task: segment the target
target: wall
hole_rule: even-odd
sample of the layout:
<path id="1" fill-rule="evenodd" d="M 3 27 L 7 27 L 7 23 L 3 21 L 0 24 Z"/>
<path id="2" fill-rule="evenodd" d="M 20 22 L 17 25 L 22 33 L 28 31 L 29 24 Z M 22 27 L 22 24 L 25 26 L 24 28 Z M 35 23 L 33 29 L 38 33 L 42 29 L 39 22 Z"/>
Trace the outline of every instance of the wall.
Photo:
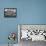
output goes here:
<path id="1" fill-rule="evenodd" d="M 18 24 L 46 24 L 46 0 L 0 0 L 0 44 L 7 44 L 8 42 L 7 35 L 8 37 L 9 32 L 16 32 L 17 33 L 18 32 L 17 27 Z M 4 8 L 17 8 L 17 17 L 15 18 L 4 18 Z M 17 43 L 17 40 L 16 41 Z"/>

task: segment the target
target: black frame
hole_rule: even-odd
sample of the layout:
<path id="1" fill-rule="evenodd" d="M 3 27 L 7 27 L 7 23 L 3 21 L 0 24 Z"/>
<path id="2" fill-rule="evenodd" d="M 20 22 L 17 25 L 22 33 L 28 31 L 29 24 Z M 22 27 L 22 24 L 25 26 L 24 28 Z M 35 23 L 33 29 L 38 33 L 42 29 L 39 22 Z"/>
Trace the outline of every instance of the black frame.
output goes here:
<path id="1" fill-rule="evenodd" d="M 4 17 L 16 17 L 17 16 L 17 8 L 4 8 Z M 14 10 L 16 10 L 16 12 L 14 14 L 16 15 L 6 15 L 7 11 L 5 11 L 6 9 L 9 10 L 9 9 Z"/>

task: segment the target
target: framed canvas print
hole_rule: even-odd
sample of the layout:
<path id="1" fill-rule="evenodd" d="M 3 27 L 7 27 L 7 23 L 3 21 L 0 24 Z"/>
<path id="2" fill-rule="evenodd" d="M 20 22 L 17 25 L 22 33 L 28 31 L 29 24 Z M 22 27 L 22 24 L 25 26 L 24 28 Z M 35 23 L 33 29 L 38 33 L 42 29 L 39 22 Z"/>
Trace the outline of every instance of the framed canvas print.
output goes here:
<path id="1" fill-rule="evenodd" d="M 35 45 L 34 43 L 37 43 L 37 44 L 42 45 L 42 44 L 39 44 L 45 42 L 46 43 L 46 24 L 18 24 L 18 41 L 20 43 L 20 46 L 30 46 L 34 44 Z M 39 42 L 41 42 L 39 43 Z M 32 43 L 33 43 L 33 44 Z"/>
<path id="2" fill-rule="evenodd" d="M 18 26 L 18 35 L 19 33 L 18 37 L 20 40 L 19 41 L 23 40 L 27 40 L 36 41 L 46 41 L 46 25 L 44 24 L 21 24 L 19 25 Z"/>
<path id="3" fill-rule="evenodd" d="M 17 15 L 17 8 L 4 8 L 4 17 L 16 17 Z"/>

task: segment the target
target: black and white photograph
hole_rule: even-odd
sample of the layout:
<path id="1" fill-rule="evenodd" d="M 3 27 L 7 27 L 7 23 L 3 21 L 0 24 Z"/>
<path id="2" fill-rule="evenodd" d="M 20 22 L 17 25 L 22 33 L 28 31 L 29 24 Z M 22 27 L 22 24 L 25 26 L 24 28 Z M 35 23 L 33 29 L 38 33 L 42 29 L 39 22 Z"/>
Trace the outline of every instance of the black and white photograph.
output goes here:
<path id="1" fill-rule="evenodd" d="M 15 8 L 4 8 L 4 16 L 7 17 L 16 17 L 17 13 L 17 9 Z"/>

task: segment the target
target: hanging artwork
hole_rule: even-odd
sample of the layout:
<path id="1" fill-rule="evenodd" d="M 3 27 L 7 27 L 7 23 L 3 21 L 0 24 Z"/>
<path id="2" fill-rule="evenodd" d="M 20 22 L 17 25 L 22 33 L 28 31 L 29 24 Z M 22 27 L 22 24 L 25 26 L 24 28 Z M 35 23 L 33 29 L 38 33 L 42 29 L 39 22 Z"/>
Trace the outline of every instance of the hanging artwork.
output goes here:
<path id="1" fill-rule="evenodd" d="M 16 34 L 14 33 L 10 33 L 8 37 L 9 40 L 14 40 L 14 42 L 16 38 Z"/>
<path id="2" fill-rule="evenodd" d="M 8 41 L 9 39 L 8 46 L 10 46 L 10 44 L 12 45 L 15 44 L 16 38 L 16 33 L 12 32 L 8 35 Z M 11 40 L 13 42 L 10 43 L 10 42 Z"/>
<path id="3" fill-rule="evenodd" d="M 39 41 L 46 41 L 46 25 L 33 25 L 27 24 L 29 25 L 25 24 L 21 25 L 22 24 L 18 25 L 19 32 L 17 33 L 20 33 L 20 37 L 18 36 L 20 40 L 26 40 Z"/>
<path id="4" fill-rule="evenodd" d="M 17 8 L 4 8 L 4 17 L 16 17 L 17 13 Z"/>

